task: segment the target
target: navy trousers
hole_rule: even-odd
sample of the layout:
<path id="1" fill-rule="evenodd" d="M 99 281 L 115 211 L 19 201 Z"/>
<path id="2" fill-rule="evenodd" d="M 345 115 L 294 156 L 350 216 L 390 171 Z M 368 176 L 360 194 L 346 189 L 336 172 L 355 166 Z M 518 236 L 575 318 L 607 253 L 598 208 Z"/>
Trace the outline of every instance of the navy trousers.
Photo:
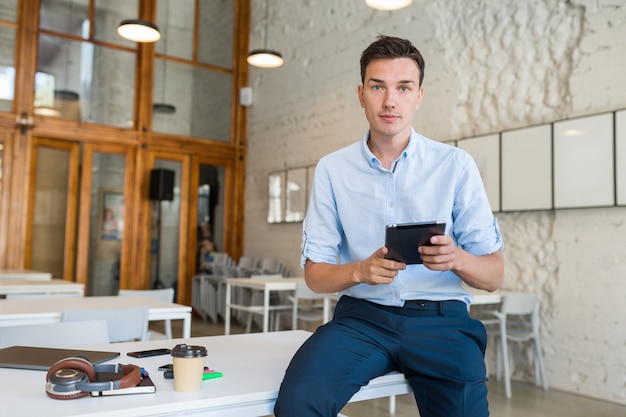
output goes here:
<path id="1" fill-rule="evenodd" d="M 404 373 L 412 388 L 421 417 L 488 417 L 488 410 L 485 363 L 486 332 L 482 322 L 470 318 L 465 303 L 457 301 L 408 301 L 404 307 L 389 307 L 342 295 L 337 305 L 332 321 L 322 326 L 304 343 L 291 360 L 282 383 L 274 411 L 276 417 L 335 417 L 354 394 L 372 379 L 394 370 Z"/>

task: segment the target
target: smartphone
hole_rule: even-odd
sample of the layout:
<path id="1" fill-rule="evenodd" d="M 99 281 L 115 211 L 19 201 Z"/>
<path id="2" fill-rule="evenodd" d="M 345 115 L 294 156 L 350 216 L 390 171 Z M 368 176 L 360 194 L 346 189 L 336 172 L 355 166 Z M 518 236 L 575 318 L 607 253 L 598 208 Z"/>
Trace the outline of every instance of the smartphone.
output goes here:
<path id="1" fill-rule="evenodd" d="M 133 357 L 138 358 L 142 358 L 162 355 L 166 355 L 171 354 L 171 349 L 165 348 L 159 348 L 157 349 L 144 350 L 142 351 L 128 352 L 127 355 Z"/>

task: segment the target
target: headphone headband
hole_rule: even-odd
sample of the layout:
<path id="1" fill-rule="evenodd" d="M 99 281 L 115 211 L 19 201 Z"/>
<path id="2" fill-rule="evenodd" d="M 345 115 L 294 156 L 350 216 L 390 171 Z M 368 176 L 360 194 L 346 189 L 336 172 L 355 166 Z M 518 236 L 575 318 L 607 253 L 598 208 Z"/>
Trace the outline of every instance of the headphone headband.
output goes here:
<path id="1" fill-rule="evenodd" d="M 70 399 L 79 398 L 87 395 L 92 391 L 105 391 L 136 386 L 141 380 L 141 371 L 139 367 L 135 365 L 124 365 L 120 364 L 114 365 L 109 364 L 93 366 L 89 361 L 79 357 L 71 357 L 57 362 L 51 367 L 46 376 L 46 392 L 51 398 L 60 399 Z M 96 381 L 97 372 L 110 372 L 124 374 L 120 379 L 113 381 Z"/>

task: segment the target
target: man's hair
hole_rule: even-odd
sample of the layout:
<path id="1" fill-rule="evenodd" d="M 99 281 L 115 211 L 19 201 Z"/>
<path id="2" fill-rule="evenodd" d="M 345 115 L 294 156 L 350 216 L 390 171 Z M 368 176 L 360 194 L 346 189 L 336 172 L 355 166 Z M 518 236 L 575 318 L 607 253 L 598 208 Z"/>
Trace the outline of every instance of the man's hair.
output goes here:
<path id="1" fill-rule="evenodd" d="M 368 46 L 363 52 L 360 59 L 361 73 L 361 79 L 364 84 L 365 72 L 367 67 L 371 61 L 379 59 L 407 58 L 412 59 L 416 62 L 420 73 L 419 85 L 421 86 L 423 81 L 424 75 L 425 62 L 423 57 L 417 48 L 408 40 L 396 37 L 387 36 L 383 35 L 379 35 L 377 40 Z"/>

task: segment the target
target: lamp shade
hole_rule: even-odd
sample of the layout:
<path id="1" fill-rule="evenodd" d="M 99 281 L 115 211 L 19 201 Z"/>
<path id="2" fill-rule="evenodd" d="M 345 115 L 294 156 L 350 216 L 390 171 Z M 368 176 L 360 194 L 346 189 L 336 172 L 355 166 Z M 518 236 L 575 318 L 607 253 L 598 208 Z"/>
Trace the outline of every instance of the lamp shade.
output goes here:
<path id="1" fill-rule="evenodd" d="M 126 20 L 123 20 L 118 27 L 117 32 L 121 37 L 131 41 L 143 43 L 150 43 L 158 41 L 161 36 L 159 29 L 155 24 L 147 21 L 134 19 L 130 19 Z"/>
<path id="2" fill-rule="evenodd" d="M 173 105 L 168 103 L 154 103 L 153 106 L 153 110 L 155 113 L 166 114 L 171 114 L 175 113 L 176 109 L 177 108 Z"/>
<path id="3" fill-rule="evenodd" d="M 263 68 L 273 68 L 280 67 L 284 62 L 282 55 L 278 52 L 273 50 L 265 49 L 257 49 L 250 52 L 246 61 L 251 65 Z"/>
<path id="4" fill-rule="evenodd" d="M 372 8 L 382 10 L 395 10 L 403 8 L 407 6 L 412 3 L 412 0 L 365 0 L 366 5 Z"/>

